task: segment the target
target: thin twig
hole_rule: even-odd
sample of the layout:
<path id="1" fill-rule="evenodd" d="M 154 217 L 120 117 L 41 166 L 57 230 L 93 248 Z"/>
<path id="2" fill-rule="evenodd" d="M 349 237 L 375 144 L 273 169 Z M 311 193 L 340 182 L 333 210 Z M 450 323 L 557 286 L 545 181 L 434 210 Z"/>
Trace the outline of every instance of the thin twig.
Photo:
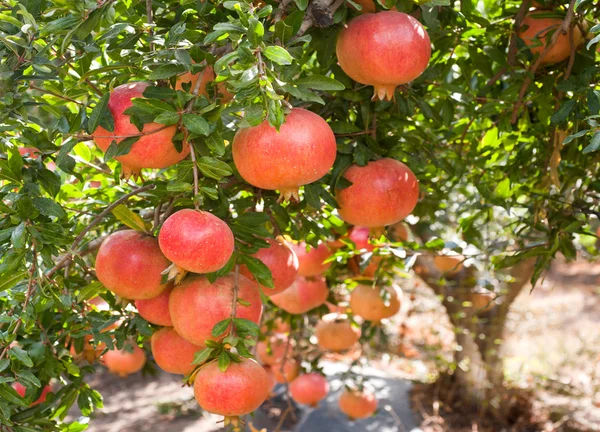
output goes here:
<path id="1" fill-rule="evenodd" d="M 335 134 L 336 137 L 350 137 L 355 136 L 368 135 L 372 133 L 372 129 L 368 129 L 368 130 L 356 132 L 349 133 Z"/>
<path id="2" fill-rule="evenodd" d="M 153 227 L 154 230 L 158 230 L 157 229 L 160 223 L 160 213 L 162 208 L 163 202 L 161 201 L 156 207 L 154 212 Z"/>
<path id="3" fill-rule="evenodd" d="M 70 261 L 75 254 L 75 250 L 88 232 L 94 227 L 107 215 L 116 207 L 127 200 L 130 197 L 155 188 L 155 185 L 151 184 L 139 188 L 125 195 L 118 199 L 110 205 L 103 211 L 88 225 L 81 231 L 74 241 L 65 255 L 63 255 L 56 265 L 45 274 L 47 278 L 51 277 L 60 269 Z"/>
<path id="4" fill-rule="evenodd" d="M 292 2 L 294 0 L 282 0 L 279 5 L 275 13 L 274 17 L 274 21 L 275 23 L 281 20 L 288 7 Z"/>
<path id="5" fill-rule="evenodd" d="M 58 94 L 53 92 L 39 87 L 32 83 L 29 83 L 29 88 L 33 89 L 52 96 L 77 104 L 81 106 L 85 106 L 85 104 L 77 100 L 68 97 L 63 95 Z"/>
<path id="6" fill-rule="evenodd" d="M 101 97 L 103 96 L 103 92 L 94 84 L 93 84 L 89 78 L 85 78 L 85 82 L 92 88 L 97 95 Z"/>
<path id="7" fill-rule="evenodd" d="M 164 125 L 158 128 L 148 131 L 141 132 L 137 134 L 128 135 L 122 136 L 113 135 L 105 136 L 99 136 L 85 135 L 77 134 L 76 137 L 81 140 L 88 140 L 98 138 L 118 139 L 125 138 L 139 137 L 153 134 L 159 132 L 173 126 L 171 125 Z"/>
<path id="8" fill-rule="evenodd" d="M 149 35 L 151 39 L 153 36 L 153 31 L 152 27 L 153 23 L 153 15 L 152 4 L 152 0 L 146 0 L 146 5 L 147 23 L 149 26 Z M 154 44 L 151 40 L 149 43 L 149 47 L 151 51 L 154 51 Z"/>
<path id="9" fill-rule="evenodd" d="M 509 65 L 513 67 L 516 63 L 517 47 L 517 41 L 519 32 L 522 25 L 522 22 L 526 15 L 529 10 L 530 4 L 530 0 L 524 0 L 521 4 L 518 12 L 515 17 L 515 20 L 510 42 L 509 45 L 508 56 L 507 60 Z"/>

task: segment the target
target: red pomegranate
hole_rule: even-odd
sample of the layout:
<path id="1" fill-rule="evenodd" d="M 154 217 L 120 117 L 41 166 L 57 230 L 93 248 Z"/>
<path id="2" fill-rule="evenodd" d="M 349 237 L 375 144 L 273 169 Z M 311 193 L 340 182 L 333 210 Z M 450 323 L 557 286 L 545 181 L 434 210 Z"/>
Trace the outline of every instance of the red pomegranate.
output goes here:
<path id="1" fill-rule="evenodd" d="M 532 11 L 526 15 L 523 20 L 521 29 L 519 31 L 519 36 L 530 49 L 533 54 L 537 56 L 545 50 L 555 31 L 561 32 L 559 29 L 564 19 L 553 17 L 545 17 L 547 11 Z M 559 34 L 555 44 L 541 61 L 541 65 L 550 65 L 558 63 L 566 59 L 570 56 L 571 47 L 569 34 Z M 579 26 L 574 26 L 573 31 L 574 47 L 579 47 L 583 40 L 583 36 Z"/>
<path id="2" fill-rule="evenodd" d="M 324 263 L 332 254 L 331 250 L 324 243 L 320 243 L 316 248 L 307 245 L 303 241 L 296 244 L 290 244 L 297 256 L 299 264 L 298 275 L 306 277 L 321 275 L 330 267 L 331 263 Z"/>
<path id="3" fill-rule="evenodd" d="M 137 372 L 143 368 L 146 362 L 146 354 L 140 347 L 133 343 L 129 343 L 120 350 L 116 349 L 107 351 L 101 358 L 106 367 L 113 373 L 118 375 L 124 377 Z"/>
<path id="4" fill-rule="evenodd" d="M 256 353 L 259 360 L 265 365 L 271 366 L 281 361 L 285 355 L 287 347 L 287 338 L 275 336 L 265 340 L 258 342 L 256 346 Z"/>
<path id="5" fill-rule="evenodd" d="M 336 49 L 339 64 L 346 74 L 359 83 L 373 85 L 375 89 L 375 98 L 392 100 L 397 86 L 411 82 L 422 74 L 428 65 L 431 54 L 431 46 L 429 37 L 423 26 L 412 16 L 396 11 L 386 11 L 373 14 L 365 14 L 353 19 L 339 34 Z"/>
<path id="6" fill-rule="evenodd" d="M 410 214 L 416 205 L 419 195 L 419 187 L 418 180 L 410 169 L 403 163 L 393 159 L 386 158 L 375 161 L 371 161 L 364 167 L 353 165 L 345 172 L 344 177 L 353 184 L 347 188 L 338 190 L 336 196 L 339 207 L 338 211 L 341 218 L 351 224 L 374 228 L 397 223 Z"/>
<path id="7" fill-rule="evenodd" d="M 30 404 L 30 407 L 37 405 L 46 401 L 47 396 L 52 390 L 51 386 L 46 385 L 43 389 L 38 399 Z M 21 397 L 25 397 L 26 391 L 26 387 L 19 382 L 15 382 L 12 386 L 15 390 Z"/>
<path id="8" fill-rule="evenodd" d="M 295 107 L 287 117 L 279 132 L 266 121 L 257 126 L 240 129 L 234 137 L 232 148 L 234 162 L 242 178 L 251 185 L 264 189 L 280 191 L 282 198 L 286 199 L 293 198 L 298 199 L 298 187 L 317 181 L 326 174 L 333 165 L 336 155 L 336 143 L 334 134 L 327 122 L 315 113 Z"/>
<path id="9" fill-rule="evenodd" d="M 26 156 L 31 158 L 34 159 L 38 158 L 41 154 L 41 153 L 37 148 L 33 147 L 20 147 L 22 148 L 18 148 L 19 154 L 22 156 Z"/>
<path id="10" fill-rule="evenodd" d="M 182 84 L 186 83 L 190 83 L 190 92 L 193 92 L 199 76 L 201 81 L 199 87 L 198 95 L 206 97 L 208 100 L 209 96 L 207 89 L 207 85 L 215 80 L 215 74 L 212 66 L 207 66 L 203 71 L 196 74 L 188 72 L 177 77 L 175 89 L 178 90 L 183 90 Z M 228 103 L 234 96 L 227 90 L 225 82 L 220 82 L 216 84 L 217 95 L 222 103 Z"/>
<path id="11" fill-rule="evenodd" d="M 170 285 L 166 290 L 156 297 L 144 300 L 136 300 L 135 305 L 138 311 L 139 315 L 147 321 L 153 324 L 168 327 L 173 325 L 172 322 L 169 311 L 169 299 L 172 288 Z"/>
<path id="12" fill-rule="evenodd" d="M 209 339 L 213 340 L 212 331 L 215 324 L 231 316 L 233 299 L 234 277 L 232 274 L 219 278 L 212 285 L 207 278 L 200 276 L 187 277 L 182 284 L 174 288 L 171 294 L 169 302 L 170 313 L 175 330 L 185 339 L 196 345 L 204 346 L 205 341 Z M 238 303 L 236 309 L 236 317 L 247 319 L 258 324 L 262 311 L 262 304 L 258 286 L 243 275 L 239 275 L 238 282 L 238 299 L 248 303 L 248 306 Z"/>
<path id="13" fill-rule="evenodd" d="M 234 249 L 234 237 L 232 231 L 225 222 L 208 212 L 189 209 L 183 209 L 170 216 L 164 223 L 158 237 L 161 252 L 178 267 L 191 272 L 204 274 L 216 271 L 223 267 L 230 259 Z"/>
<path id="14" fill-rule="evenodd" d="M 290 383 L 296 379 L 299 375 L 301 370 L 300 363 L 292 358 L 288 358 L 288 359 L 272 366 L 272 371 L 274 375 L 275 380 L 279 383 Z"/>
<path id="15" fill-rule="evenodd" d="M 361 14 L 371 13 L 375 13 L 376 11 L 376 6 L 374 0 L 354 0 L 354 2 L 362 6 L 362 8 L 360 11 Z"/>
<path id="16" fill-rule="evenodd" d="M 277 384 L 272 368 L 268 366 L 263 366 L 263 368 L 267 374 L 268 378 L 269 388 L 269 392 L 270 396 L 272 394 L 274 389 Z"/>
<path id="17" fill-rule="evenodd" d="M 336 352 L 346 351 L 354 346 L 358 342 L 361 333 L 359 328 L 354 328 L 346 315 L 336 313 L 324 315 L 315 328 L 315 335 L 318 341 L 318 345 L 322 350 Z"/>
<path id="18" fill-rule="evenodd" d="M 236 417 L 250 413 L 259 407 L 269 395 L 270 388 L 269 377 L 263 367 L 253 360 L 244 357 L 240 363 L 231 363 L 225 372 L 221 372 L 216 361 L 208 363 L 199 370 L 194 383 L 194 394 L 199 405 L 205 410 L 211 413 L 222 415 L 226 417 Z"/>
<path id="19" fill-rule="evenodd" d="M 193 371 L 195 367 L 192 363 L 196 352 L 200 351 L 202 348 L 191 343 L 184 339 L 171 327 L 166 327 L 157 331 L 152 335 L 151 342 L 151 348 L 154 359 L 156 363 L 160 368 L 169 373 L 187 375 Z"/>
<path id="20" fill-rule="evenodd" d="M 97 277 L 107 289 L 124 298 L 133 300 L 154 298 L 160 294 L 166 289 L 166 285 L 161 284 L 162 272 L 169 266 L 169 262 L 160 250 L 158 242 L 155 238 L 147 234 L 132 230 L 124 230 L 112 233 L 104 240 L 97 254 L 95 268 Z"/>
<path id="21" fill-rule="evenodd" d="M 294 281 L 298 274 L 299 262 L 295 253 L 285 242 L 278 239 L 264 239 L 269 243 L 269 247 L 260 249 L 253 256 L 261 261 L 268 267 L 272 274 L 274 287 L 270 288 L 261 286 L 263 293 L 268 296 L 277 294 L 288 288 Z M 252 280 L 254 280 L 253 276 L 246 266 L 240 266 L 240 273 Z"/>
<path id="22" fill-rule="evenodd" d="M 329 292 L 325 279 L 322 277 L 309 278 L 299 277 L 296 280 L 288 289 L 281 293 L 270 297 L 270 299 L 275 305 L 291 314 L 302 314 L 322 305 L 326 302 Z"/>
<path id="23" fill-rule="evenodd" d="M 341 411 L 348 416 L 351 420 L 368 418 L 374 414 L 378 406 L 378 402 L 374 394 L 365 390 L 363 391 L 353 391 L 346 389 L 339 399 L 339 406 Z"/>
<path id="24" fill-rule="evenodd" d="M 359 285 L 351 292 L 350 302 L 350 306 L 354 314 L 361 317 L 366 320 L 376 322 L 394 315 L 400 310 L 400 301 L 398 292 L 402 292 L 394 287 L 386 286 L 384 289 L 386 293 L 384 299 L 380 292 L 380 287 L 374 287 L 370 285 Z"/>
<path id="25" fill-rule="evenodd" d="M 298 403 L 316 407 L 320 401 L 326 397 L 329 391 L 329 385 L 325 377 L 316 373 L 310 373 L 299 376 L 291 383 L 289 387 L 291 397 Z"/>
<path id="26" fill-rule="evenodd" d="M 177 130 L 176 126 L 166 126 L 155 123 L 146 123 L 141 133 L 145 134 L 136 142 L 132 146 L 128 154 L 116 158 L 122 165 L 122 171 L 125 178 L 132 176 L 136 177 L 140 175 L 140 170 L 144 168 L 166 168 L 183 160 L 190 152 L 189 144 L 185 143 L 182 151 L 178 152 L 172 140 Z M 101 150 L 106 151 L 114 139 L 118 142 L 127 137 L 138 136 L 140 132 L 135 125 L 131 123 L 128 115 L 123 112 L 133 105 L 132 98 L 143 98 L 143 92 L 150 84 L 142 82 L 135 82 L 122 85 L 115 88 L 110 95 L 108 106 L 114 120 L 114 132 L 109 132 L 100 125 L 92 134 L 94 141 Z"/>

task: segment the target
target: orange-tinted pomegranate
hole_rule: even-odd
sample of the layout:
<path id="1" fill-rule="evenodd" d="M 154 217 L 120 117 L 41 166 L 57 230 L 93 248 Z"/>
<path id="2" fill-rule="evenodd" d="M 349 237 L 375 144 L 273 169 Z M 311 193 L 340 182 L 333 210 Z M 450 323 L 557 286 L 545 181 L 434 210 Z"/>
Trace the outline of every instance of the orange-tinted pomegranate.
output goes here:
<path id="1" fill-rule="evenodd" d="M 397 85 L 405 84 L 414 80 L 424 72 L 428 65 L 431 54 L 431 46 L 429 37 L 423 26 L 414 18 L 407 14 L 395 11 L 386 11 L 373 14 L 364 14 L 352 20 L 339 34 L 336 49 L 339 64 L 346 74 L 359 83 L 373 85 L 375 89 L 375 98 L 392 100 Z"/>
<path id="2" fill-rule="evenodd" d="M 303 314 L 310 310 L 322 305 L 326 302 L 329 292 L 325 279 L 322 277 L 309 278 L 299 277 L 296 280 L 288 289 L 281 293 L 270 297 L 271 300 L 275 305 L 291 314 Z"/>
<path id="3" fill-rule="evenodd" d="M 385 297 L 380 292 L 381 288 L 368 285 L 359 285 L 351 292 L 350 302 L 350 306 L 354 314 L 361 317 L 366 320 L 376 322 L 394 315 L 400 310 L 400 301 L 398 293 L 399 290 L 394 287 L 387 286 L 384 288 L 385 292 Z"/>
<path id="4" fill-rule="evenodd" d="M 177 266 L 187 271 L 204 274 L 216 271 L 223 267 L 230 260 L 234 247 L 234 237 L 232 231 L 225 222 L 208 212 L 186 209 L 182 209 L 173 214 L 164 222 L 158 237 L 161 251 Z"/>
<path id="5" fill-rule="evenodd" d="M 316 373 L 308 373 L 300 376 L 293 381 L 292 382 L 289 387 L 291 397 L 298 403 L 316 407 L 320 401 L 326 397 L 329 391 L 329 385 L 325 377 Z"/>
<path id="6" fill-rule="evenodd" d="M 297 198 L 298 187 L 317 181 L 328 172 L 334 163 L 336 155 L 336 143 L 334 134 L 327 122 L 315 113 L 295 107 L 287 117 L 279 132 L 266 121 L 257 126 L 241 129 L 236 133 L 232 146 L 234 163 L 243 179 L 252 185 L 263 189 L 279 190 L 283 198 L 288 199 L 292 197 Z"/>
<path id="7" fill-rule="evenodd" d="M 385 158 L 376 161 L 372 161 L 363 167 L 354 164 L 345 172 L 344 177 L 352 183 L 350 187 L 337 191 L 336 196 L 339 207 L 338 211 L 342 219 L 351 224 L 367 227 L 381 227 L 399 222 L 411 213 L 417 202 L 419 194 L 419 187 L 417 179 L 411 170 L 403 163 L 393 159 Z"/>
<path id="8" fill-rule="evenodd" d="M 353 391 L 346 389 L 340 398 L 339 403 L 340 410 L 351 419 L 362 419 L 367 418 L 373 415 L 377 409 L 378 405 L 378 402 L 374 394 L 365 390 L 361 391 Z"/>
<path id="9" fill-rule="evenodd" d="M 186 375 L 192 372 L 195 367 L 192 363 L 196 352 L 201 350 L 202 347 L 197 346 L 184 339 L 171 327 L 166 327 L 157 331 L 152 335 L 151 342 L 151 347 L 153 356 L 156 363 L 160 368 L 169 373 Z"/>
<path id="10" fill-rule="evenodd" d="M 207 278 L 200 276 L 188 276 L 181 284 L 173 289 L 169 302 L 170 313 L 175 330 L 185 339 L 198 346 L 204 346 L 205 340 L 212 339 L 212 330 L 215 324 L 231 316 L 233 297 L 234 277 L 232 274 L 219 278 L 212 285 Z M 239 275 L 238 286 L 238 299 L 250 304 L 247 306 L 238 302 L 236 310 L 236 317 L 247 319 L 258 324 L 262 311 L 262 304 L 259 290 L 256 284 L 242 275 Z"/>
<path id="11" fill-rule="evenodd" d="M 277 294 L 288 288 L 294 281 L 298 274 L 298 259 L 295 252 L 283 241 L 276 239 L 264 239 L 271 245 L 266 248 L 262 248 L 252 256 L 262 261 L 268 267 L 272 274 L 274 287 L 270 288 L 261 286 L 263 293 L 268 296 Z M 240 266 L 240 273 L 252 280 L 254 280 L 253 276 L 246 266 Z"/>
<path id="12" fill-rule="evenodd" d="M 171 286 L 154 298 L 143 300 L 136 300 L 135 305 L 140 315 L 147 321 L 153 324 L 163 326 L 173 326 L 169 311 L 169 299 L 172 288 Z"/>
<path id="13" fill-rule="evenodd" d="M 146 123 L 142 129 L 143 136 L 133 144 L 128 154 L 115 158 L 122 164 L 123 176 L 127 178 L 131 176 L 138 176 L 142 168 L 165 168 L 175 164 L 184 159 L 189 154 L 190 148 L 188 143 L 184 144 L 182 151 L 178 152 L 172 140 L 176 132 L 176 126 L 166 126 L 155 123 Z M 106 151 L 114 139 L 119 142 L 128 137 L 137 136 L 140 132 L 135 125 L 130 122 L 130 117 L 123 112 L 133 105 L 132 98 L 143 98 L 143 92 L 150 84 L 142 82 L 135 82 L 116 87 L 110 95 L 108 106 L 114 120 L 114 131 L 110 132 L 100 126 L 92 133 L 94 141 L 99 148 Z"/>
<path id="14" fill-rule="evenodd" d="M 166 289 L 166 285 L 161 284 L 161 274 L 170 264 L 159 248 L 158 241 L 153 237 L 147 234 L 132 230 L 124 230 L 112 233 L 104 240 L 97 254 L 95 268 L 97 277 L 107 289 L 124 298 L 135 300 L 140 299 L 148 299 L 156 297 Z"/>
<path id="15" fill-rule="evenodd" d="M 301 370 L 300 363 L 293 358 L 289 358 L 284 361 L 283 360 L 279 363 L 272 366 L 272 371 L 274 375 L 275 380 L 279 383 L 289 383 L 296 379 L 300 373 Z"/>
<path id="16" fill-rule="evenodd" d="M 215 80 L 215 74 L 212 66 L 208 66 L 201 72 L 194 74 L 188 72 L 179 76 L 176 81 L 176 90 L 183 90 L 182 84 L 186 83 L 190 83 L 189 91 L 193 92 L 197 82 L 198 78 L 200 78 L 201 82 L 199 86 L 198 95 L 210 98 L 207 89 L 207 85 L 211 83 Z M 228 103 L 234 96 L 227 90 L 225 82 L 220 82 L 216 84 L 217 95 L 220 99 L 222 103 Z"/>
<path id="17" fill-rule="evenodd" d="M 101 358 L 102 361 L 111 372 L 120 376 L 125 377 L 141 370 L 144 366 L 146 362 L 146 354 L 140 347 L 132 343 L 128 343 L 120 350 L 116 349 L 107 351 Z"/>
<path id="18" fill-rule="evenodd" d="M 256 353 L 259 360 L 265 365 L 274 365 L 282 360 L 286 353 L 287 341 L 286 337 L 279 337 L 275 336 L 270 338 L 268 340 L 258 341 L 256 348 Z M 287 350 L 291 353 L 290 349 Z"/>
<path id="19" fill-rule="evenodd" d="M 315 335 L 318 340 L 318 346 L 322 349 L 327 351 L 338 352 L 344 351 L 353 347 L 358 341 L 360 337 L 360 328 L 353 327 L 347 316 L 342 314 L 326 314 L 319 322 L 315 329 Z"/>
<path id="20" fill-rule="evenodd" d="M 310 246 L 303 242 L 290 245 L 297 255 L 299 264 L 298 275 L 306 277 L 321 275 L 330 267 L 331 263 L 324 263 L 332 254 L 331 250 L 324 243 L 320 243 L 316 248 Z"/>

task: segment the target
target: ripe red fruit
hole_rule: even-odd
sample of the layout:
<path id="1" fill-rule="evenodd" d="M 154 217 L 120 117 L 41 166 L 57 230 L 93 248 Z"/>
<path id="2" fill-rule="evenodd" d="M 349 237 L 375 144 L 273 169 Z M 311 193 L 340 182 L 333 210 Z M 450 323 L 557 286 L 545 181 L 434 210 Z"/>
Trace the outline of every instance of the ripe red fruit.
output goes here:
<path id="1" fill-rule="evenodd" d="M 403 163 L 393 159 L 386 158 L 375 161 L 371 161 L 364 167 L 353 165 L 345 172 L 344 177 L 353 184 L 349 187 L 337 191 L 336 197 L 339 207 L 338 211 L 341 218 L 351 224 L 367 227 L 381 227 L 399 222 L 411 213 L 417 203 L 419 192 L 418 180 L 410 169 Z"/>
<path id="2" fill-rule="evenodd" d="M 530 49 L 535 56 L 539 55 L 545 50 L 547 45 L 556 31 L 560 32 L 560 27 L 563 21 L 563 18 L 542 17 L 548 13 L 545 11 L 534 11 L 527 14 L 523 20 L 522 25 L 519 31 L 519 36 Z M 570 38 L 568 34 L 559 34 L 557 38 L 556 42 L 546 55 L 541 62 L 542 65 L 550 65 L 558 63 L 566 59 L 570 56 L 571 49 Z M 575 48 L 579 46 L 583 40 L 583 36 L 579 26 L 573 26 L 573 36 Z"/>
<path id="3" fill-rule="evenodd" d="M 97 277 L 107 289 L 124 298 L 135 300 L 155 298 L 166 289 L 166 285 L 161 284 L 162 272 L 169 266 L 169 262 L 162 253 L 155 238 L 147 234 L 132 230 L 125 230 L 112 233 L 104 240 L 97 254 L 95 268 Z"/>
<path id="4" fill-rule="evenodd" d="M 380 292 L 380 287 L 373 287 L 370 285 L 359 285 L 351 292 L 350 302 L 350 306 L 354 314 L 361 317 L 366 320 L 376 322 L 394 315 L 400 310 L 400 301 L 398 292 L 395 287 L 386 286 L 384 289 L 386 294 L 384 299 Z"/>
<path id="5" fill-rule="evenodd" d="M 219 278 L 212 285 L 206 277 L 196 276 L 187 277 L 181 285 L 175 287 L 172 292 L 169 303 L 170 312 L 175 330 L 185 339 L 196 345 L 203 346 L 208 339 L 214 340 L 212 330 L 215 324 L 231 316 L 233 297 L 234 277 L 232 274 Z M 238 303 L 236 309 L 236 317 L 246 319 L 258 324 L 262 311 L 262 304 L 259 290 L 255 283 L 239 274 L 238 283 L 238 299 L 248 303 L 248 306 Z"/>
<path id="6" fill-rule="evenodd" d="M 324 243 L 320 243 L 317 248 L 310 246 L 307 252 L 307 246 L 304 242 L 300 242 L 291 246 L 297 255 L 299 264 L 298 275 L 306 277 L 321 275 L 330 267 L 331 263 L 324 263 L 325 260 L 329 258 L 332 254 L 331 250 Z"/>
<path id="7" fill-rule="evenodd" d="M 322 277 L 311 278 L 299 277 L 296 280 L 288 289 L 281 293 L 270 297 L 270 299 L 275 305 L 291 314 L 303 314 L 325 303 L 328 296 L 329 292 L 325 279 Z"/>
<path id="8" fill-rule="evenodd" d="M 177 77 L 175 89 L 178 90 L 183 90 L 182 83 L 190 83 L 190 91 L 192 93 L 199 77 L 201 81 L 199 88 L 198 95 L 209 98 L 209 95 L 207 91 L 207 85 L 215 80 L 215 74 L 212 66 L 207 66 L 203 71 L 196 74 L 188 72 Z M 228 103 L 234 96 L 227 90 L 225 82 L 220 82 L 216 84 L 217 95 L 220 99 L 222 103 Z"/>
<path id="9" fill-rule="evenodd" d="M 172 286 L 170 286 L 158 296 L 150 299 L 142 300 L 136 300 L 135 305 L 140 316 L 150 323 L 157 325 L 170 327 L 169 326 L 173 326 L 169 311 L 169 299 L 172 288 Z"/>
<path id="10" fill-rule="evenodd" d="M 269 378 L 264 368 L 255 361 L 243 357 L 240 363 L 232 362 L 225 372 L 221 372 L 216 361 L 208 363 L 199 370 L 194 383 L 194 394 L 199 405 L 205 410 L 211 413 L 231 417 L 241 416 L 250 413 L 259 407 L 269 395 Z"/>
<path id="11" fill-rule="evenodd" d="M 263 366 L 263 368 L 267 374 L 269 386 L 269 394 L 272 394 L 274 389 L 277 384 L 277 382 L 275 379 L 273 371 L 270 366 Z"/>
<path id="12" fill-rule="evenodd" d="M 135 177 L 140 175 L 140 170 L 144 168 L 166 168 L 183 160 L 189 153 L 190 149 L 189 144 L 184 143 L 182 151 L 178 152 L 172 140 L 177 130 L 176 126 L 166 126 L 155 123 L 148 123 L 144 125 L 142 132 L 139 131 L 135 125 L 131 123 L 128 115 L 123 112 L 133 105 L 132 98 L 143 98 L 143 92 L 150 84 L 142 82 L 135 82 L 126 84 L 116 87 L 110 95 L 108 106 L 114 120 L 114 132 L 109 132 L 100 125 L 92 134 L 94 141 L 99 148 L 106 151 L 115 139 L 118 143 L 127 137 L 137 136 L 142 133 L 146 134 L 133 144 L 128 154 L 116 158 L 122 165 L 123 177 L 128 178 L 133 175 Z"/>
<path id="13" fill-rule="evenodd" d="M 375 89 L 375 98 L 392 100 L 397 86 L 411 82 L 422 74 L 427 67 L 431 54 L 431 48 L 429 36 L 423 26 L 412 16 L 396 11 L 386 11 L 378 13 L 362 15 L 352 20 L 339 34 L 336 49 L 339 64 L 346 74 L 359 83 L 373 85 Z"/>
<path id="14" fill-rule="evenodd" d="M 22 148 L 18 148 L 19 154 L 22 156 L 26 156 L 35 159 L 41 155 L 41 153 L 37 148 L 33 147 L 20 147 Z"/>
<path id="15" fill-rule="evenodd" d="M 469 301 L 473 304 L 472 308 L 473 307 L 477 313 L 483 313 L 488 311 L 492 309 L 495 305 L 495 296 L 493 293 L 486 291 L 481 291 L 479 292 L 472 292 L 469 296 Z"/>
<path id="16" fill-rule="evenodd" d="M 329 385 L 325 377 L 316 373 L 311 373 L 302 375 L 294 380 L 289 387 L 291 397 L 298 403 L 316 407 L 320 401 L 326 397 L 329 391 Z"/>
<path id="17" fill-rule="evenodd" d="M 277 294 L 287 289 L 294 281 L 298 274 L 299 263 L 295 252 L 283 241 L 268 238 L 264 240 L 271 246 L 259 249 L 253 256 L 261 261 L 268 267 L 272 274 L 274 287 L 270 288 L 261 286 L 262 291 L 265 295 L 269 296 Z M 246 266 L 240 266 L 240 273 L 252 280 L 254 280 L 252 273 L 248 270 Z"/>
<path id="18" fill-rule="evenodd" d="M 336 313 L 324 315 L 315 328 L 315 335 L 318 340 L 318 346 L 322 349 L 327 351 L 338 352 L 344 351 L 353 347 L 360 338 L 360 329 L 353 327 L 350 321 L 346 315 Z"/>
<path id="19" fill-rule="evenodd" d="M 192 363 L 196 352 L 201 350 L 202 348 L 191 343 L 184 339 L 171 327 L 166 327 L 157 331 L 152 335 L 151 342 L 151 348 L 154 359 L 156 363 L 160 368 L 169 373 L 186 375 L 192 372 L 195 367 Z"/>
<path id="20" fill-rule="evenodd" d="M 382 258 L 381 256 L 372 256 L 367 266 L 361 271 L 360 264 L 361 257 L 355 257 L 351 258 L 348 262 L 348 266 L 351 271 L 357 276 L 361 278 L 370 279 L 374 278 Z"/>
<path id="21" fill-rule="evenodd" d="M 282 360 L 286 352 L 287 342 L 286 338 L 278 337 L 272 337 L 267 341 L 258 341 L 256 348 L 256 353 L 259 360 L 266 365 L 274 365 Z"/>
<path id="22" fill-rule="evenodd" d="M 48 392 L 49 394 L 52 390 L 51 386 L 47 385 L 43 388 L 43 389 L 39 398 L 35 401 L 30 404 L 30 407 L 37 405 L 41 403 L 45 402 Z M 21 397 L 25 397 L 26 392 L 26 388 L 19 382 L 14 382 L 13 387 L 15 390 Z"/>
<path id="23" fill-rule="evenodd" d="M 234 249 L 234 236 L 227 224 L 223 221 L 210 213 L 191 209 L 183 209 L 173 214 L 164 222 L 158 237 L 160 248 L 167 258 L 178 267 L 191 272 L 204 274 L 216 271 L 225 266 L 231 257 Z"/>
<path id="24" fill-rule="evenodd" d="M 143 368 L 146 362 L 146 354 L 140 347 L 133 343 L 129 343 L 120 350 L 116 349 L 107 351 L 101 358 L 106 367 L 113 373 L 118 375 L 124 377 L 137 372 Z M 128 347 L 130 351 L 127 350 Z"/>
<path id="25" fill-rule="evenodd" d="M 339 406 L 341 411 L 351 419 L 362 419 L 367 418 L 373 415 L 377 409 L 378 405 L 378 401 L 373 393 L 366 391 L 357 391 L 345 390 L 339 400 Z"/>
<path id="26" fill-rule="evenodd" d="M 274 375 L 275 380 L 279 383 L 290 383 L 296 379 L 299 376 L 301 369 L 299 362 L 292 358 L 288 358 L 284 363 L 283 360 L 279 363 L 272 366 L 272 371 Z M 282 364 L 283 366 L 283 372 L 282 369 Z"/>
<path id="27" fill-rule="evenodd" d="M 317 181 L 326 174 L 333 165 L 336 155 L 336 143 L 334 134 L 327 122 L 315 113 L 295 107 L 287 117 L 279 132 L 266 121 L 257 126 L 240 129 L 234 137 L 232 148 L 234 162 L 242 178 L 253 186 L 270 190 L 279 190 L 283 199 L 298 198 L 298 187 Z"/>

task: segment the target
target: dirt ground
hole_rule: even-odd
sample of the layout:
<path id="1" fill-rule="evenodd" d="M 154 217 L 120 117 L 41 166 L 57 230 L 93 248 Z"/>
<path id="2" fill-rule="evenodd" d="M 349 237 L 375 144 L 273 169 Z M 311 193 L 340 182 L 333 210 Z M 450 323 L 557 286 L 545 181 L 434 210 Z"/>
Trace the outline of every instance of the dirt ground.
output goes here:
<path id="1" fill-rule="evenodd" d="M 509 318 L 507 339 L 505 345 L 507 379 L 516 386 L 535 390 L 534 404 L 548 419 L 539 431 L 549 432 L 600 431 L 600 265 L 581 261 L 568 264 L 558 260 L 533 292 L 526 288 L 516 301 Z M 101 370 L 90 383 L 105 396 L 105 408 L 94 415 L 88 430 L 92 432 L 208 432 L 220 430 L 215 417 L 203 415 L 194 403 L 192 389 L 182 387 L 178 377 L 163 374 L 153 377 L 133 376 L 124 381 Z M 400 356 L 384 356 L 385 368 L 392 368 L 395 376 L 417 381 L 431 381 L 436 373 L 435 368 L 451 358 L 452 334 L 438 300 L 417 282 L 415 289 L 424 295 L 414 305 L 414 312 L 408 317 L 402 315 L 399 319 L 408 323 L 408 338 L 415 338 L 415 332 L 430 345 L 429 351 L 424 353 L 408 344 L 397 344 L 396 349 Z M 438 416 L 439 406 L 416 406 L 415 411 L 424 418 L 421 428 L 424 432 L 459 432 L 445 425 L 444 419 Z M 469 431 L 479 431 L 476 419 Z"/>

